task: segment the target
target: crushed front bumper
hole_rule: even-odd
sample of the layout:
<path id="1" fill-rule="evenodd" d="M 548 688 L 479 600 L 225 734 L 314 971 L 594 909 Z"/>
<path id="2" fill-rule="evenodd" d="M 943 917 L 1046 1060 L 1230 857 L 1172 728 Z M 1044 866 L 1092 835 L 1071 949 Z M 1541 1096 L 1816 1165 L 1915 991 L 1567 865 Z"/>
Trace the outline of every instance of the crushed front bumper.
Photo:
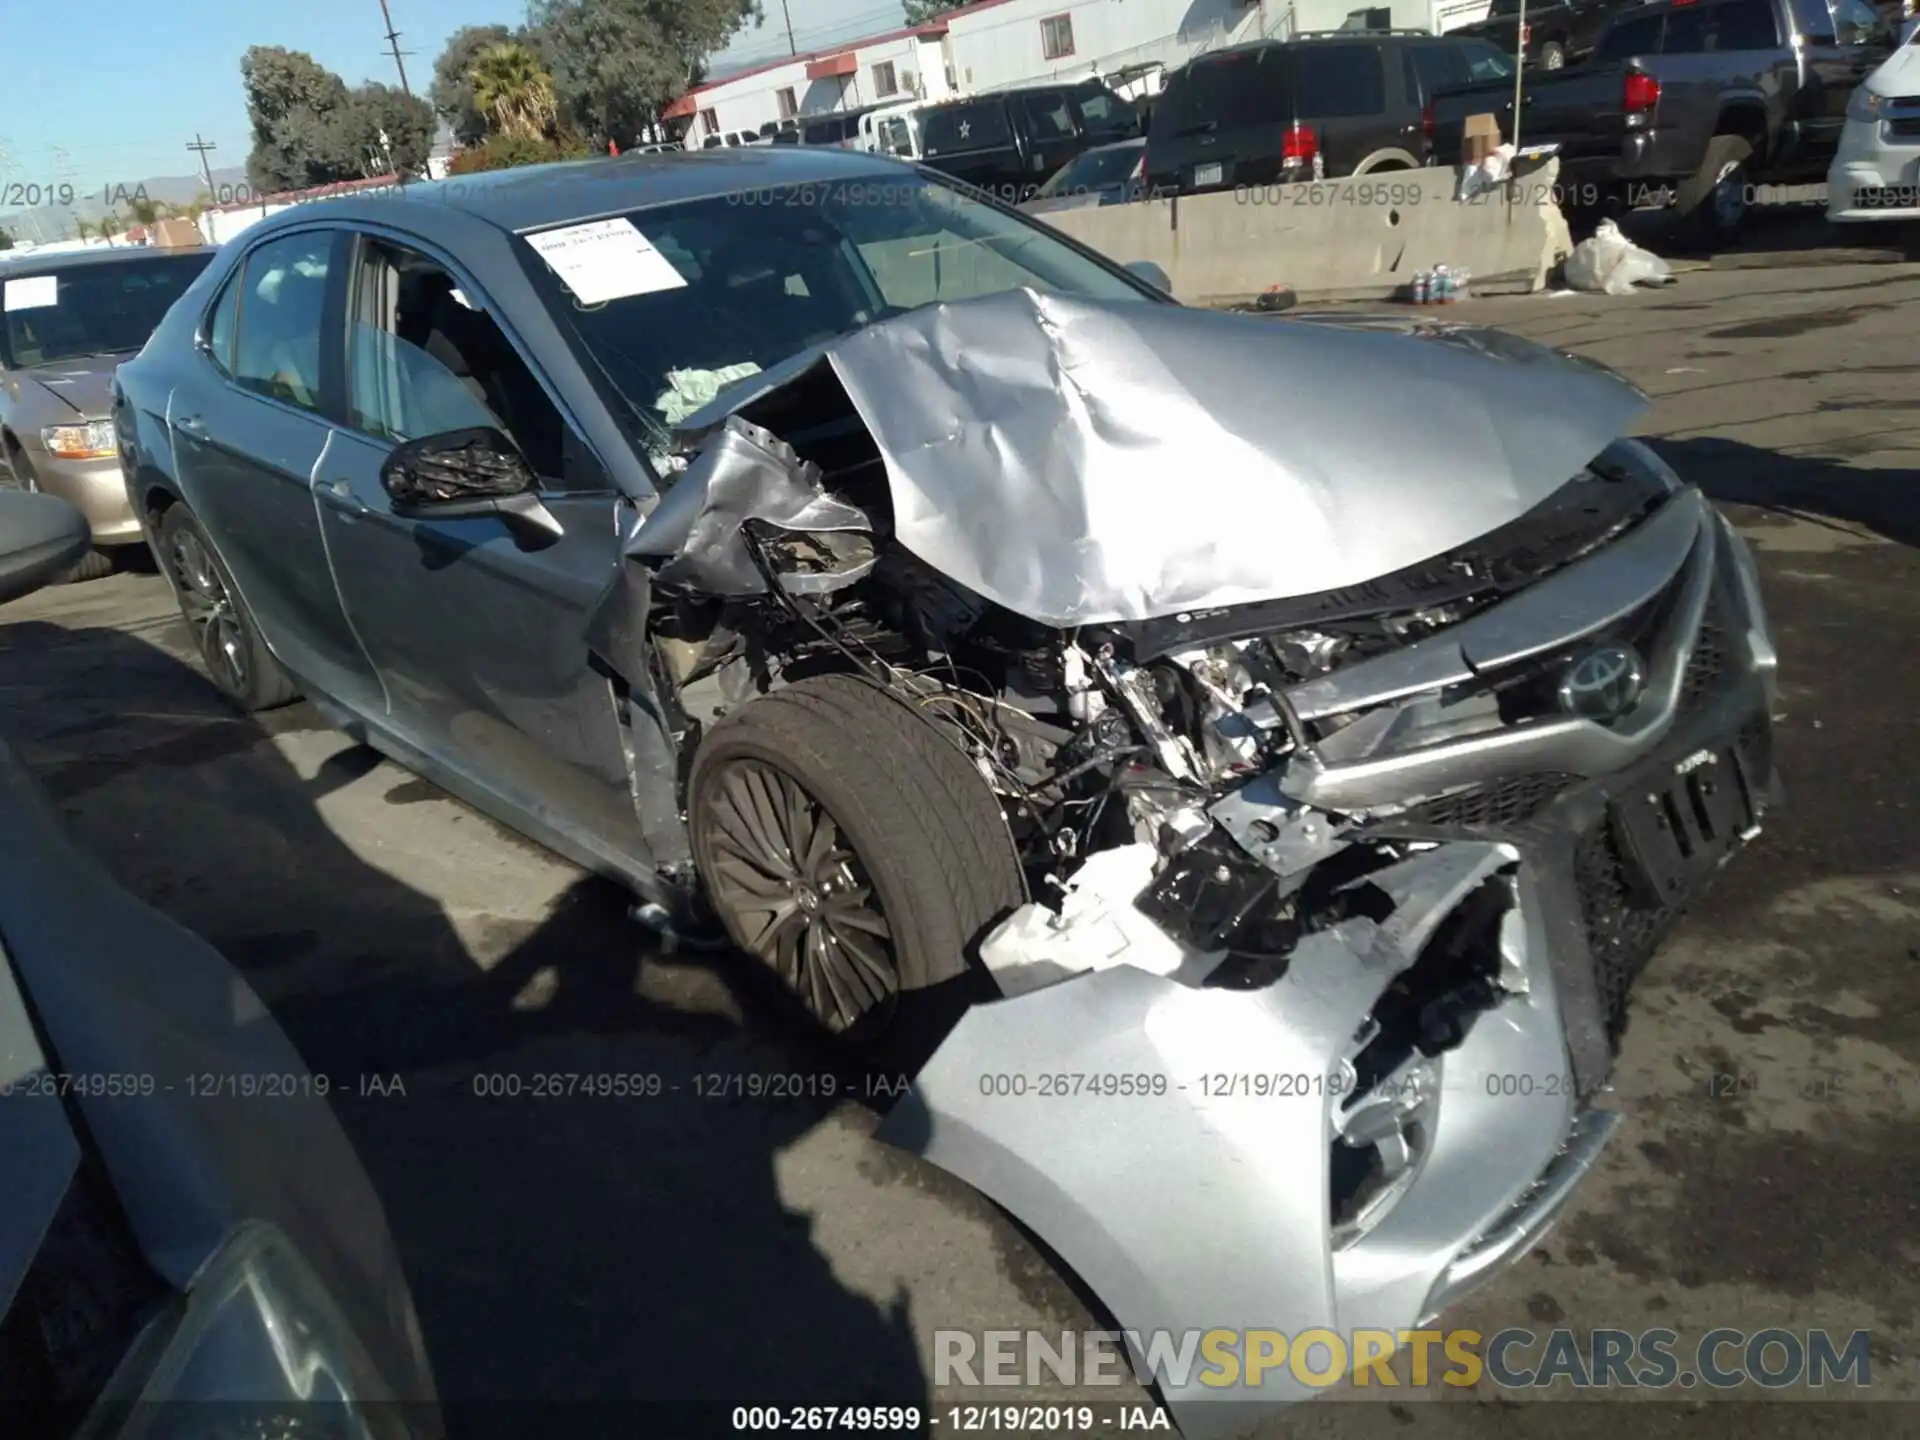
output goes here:
<path id="1" fill-rule="evenodd" d="M 1596 1102 L 1606 1083 L 1629 988 L 1698 885 L 1754 834 L 1775 790 L 1771 750 L 1774 658 L 1749 554 L 1730 528 L 1694 497 L 1699 525 L 1669 578 L 1683 638 L 1659 724 L 1602 774 L 1560 777 L 1549 787 L 1521 766 L 1447 800 L 1367 824 L 1366 832 L 1397 841 L 1401 858 L 1365 876 L 1380 905 L 1304 935 L 1273 978 L 1234 985 L 1116 964 L 970 1011 L 880 1132 L 976 1186 L 1041 1236 L 1100 1297 L 1125 1331 L 1181 1337 L 1216 1330 L 1403 1332 L 1429 1320 L 1523 1254 L 1547 1231 L 1618 1121 Z M 1369 1046 L 1441 949 L 1479 953 L 1497 978 L 1447 1042 L 1381 1057 Z M 1284 1365 L 1226 1387 L 1198 1366 L 1151 1376 L 1189 1440 L 1238 1430 L 1256 1411 L 1317 1394 Z"/>

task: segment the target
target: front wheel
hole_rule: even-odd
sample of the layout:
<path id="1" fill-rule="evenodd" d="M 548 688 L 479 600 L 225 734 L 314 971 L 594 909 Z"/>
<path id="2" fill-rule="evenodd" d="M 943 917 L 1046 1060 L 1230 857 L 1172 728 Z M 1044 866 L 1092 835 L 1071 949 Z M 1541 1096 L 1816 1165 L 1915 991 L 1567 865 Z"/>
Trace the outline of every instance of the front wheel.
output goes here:
<path id="1" fill-rule="evenodd" d="M 274 659 L 224 565 L 190 511 L 180 503 L 168 508 L 159 525 L 160 553 L 157 558 L 169 576 L 199 656 L 219 690 L 244 711 L 253 712 L 281 706 L 297 698 L 298 692 Z"/>
<path id="2" fill-rule="evenodd" d="M 1751 142 L 1738 135 L 1717 135 L 1712 138 L 1699 171 L 1678 186 L 1675 201 L 1684 241 L 1713 252 L 1735 242 L 1745 226 L 1748 208 L 1750 165 L 1753 149 Z"/>
<path id="3" fill-rule="evenodd" d="M 901 1041 L 905 1008 L 915 1008 L 914 1023 L 955 1017 L 974 991 L 973 951 L 986 929 L 1025 899 L 1021 870 L 997 800 L 981 774 L 951 742 L 885 690 L 854 676 L 824 674 L 752 701 L 714 726 L 698 749 L 689 782 L 689 835 L 709 900 L 735 943 L 765 964 L 823 1028 L 859 1044 Z"/>

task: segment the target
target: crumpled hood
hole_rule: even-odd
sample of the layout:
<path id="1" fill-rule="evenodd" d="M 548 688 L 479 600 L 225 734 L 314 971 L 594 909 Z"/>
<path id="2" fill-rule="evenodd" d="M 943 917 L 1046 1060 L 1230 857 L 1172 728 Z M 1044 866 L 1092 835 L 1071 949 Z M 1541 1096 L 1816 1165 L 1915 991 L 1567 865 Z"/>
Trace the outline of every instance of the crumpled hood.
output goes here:
<path id="1" fill-rule="evenodd" d="M 21 379 L 44 389 L 47 394 L 71 409 L 74 418 L 104 418 L 110 413 L 112 377 L 119 364 L 128 357 L 125 353 L 45 364 L 26 372 Z M 47 423 L 61 423 L 67 417 L 53 413 L 60 407 L 41 404 L 37 408 L 51 416 Z"/>
<path id="2" fill-rule="evenodd" d="M 1920 89 L 1920 44 L 1914 43 L 1911 28 L 1903 26 L 1903 43 L 1863 82 L 1866 89 L 1873 93 L 1889 97 L 1909 95 Z"/>
<path id="3" fill-rule="evenodd" d="M 729 410 L 751 417 L 753 402 L 821 363 L 831 365 L 886 462 L 898 542 L 980 596 L 1042 623 L 1063 626 L 1148 618 L 1346 588 L 1442 553 L 1518 517 L 1568 481 L 1649 405 L 1646 397 L 1617 376 L 1500 332 L 1435 324 L 1408 334 L 1219 313 L 1166 304 L 1092 300 L 1019 290 L 921 308 L 863 329 L 740 387 L 688 423 L 692 432 Z"/>

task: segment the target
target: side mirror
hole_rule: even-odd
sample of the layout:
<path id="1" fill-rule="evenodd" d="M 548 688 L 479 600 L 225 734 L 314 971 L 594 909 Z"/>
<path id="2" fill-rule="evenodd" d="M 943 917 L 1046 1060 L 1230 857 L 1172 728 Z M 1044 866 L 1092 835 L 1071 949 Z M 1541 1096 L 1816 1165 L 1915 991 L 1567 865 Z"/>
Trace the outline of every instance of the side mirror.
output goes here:
<path id="1" fill-rule="evenodd" d="M 406 519 L 443 520 L 497 516 L 523 548 L 542 548 L 562 536 L 562 526 L 538 498 L 536 477 L 523 455 L 508 437 L 493 427 L 473 427 L 425 437 L 399 445 L 384 462 L 379 476 L 397 517 Z"/>
<path id="2" fill-rule="evenodd" d="M 1125 269 L 1167 295 L 1172 293 L 1172 283 L 1165 270 L 1156 263 L 1147 261 L 1135 261 L 1126 263 Z"/>
<path id="3" fill-rule="evenodd" d="M 77 563 L 91 547 L 91 532 L 87 520 L 76 507 L 56 496 L 0 489 L 0 604 L 26 595 L 46 585 Z"/>

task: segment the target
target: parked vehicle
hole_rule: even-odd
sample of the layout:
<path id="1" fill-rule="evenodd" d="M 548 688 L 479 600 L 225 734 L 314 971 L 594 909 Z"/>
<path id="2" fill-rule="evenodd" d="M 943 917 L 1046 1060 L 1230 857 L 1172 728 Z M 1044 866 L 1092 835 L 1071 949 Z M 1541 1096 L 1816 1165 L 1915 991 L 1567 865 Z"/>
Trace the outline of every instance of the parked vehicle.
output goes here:
<path id="1" fill-rule="evenodd" d="M 113 369 L 142 346 L 167 309 L 209 262 L 213 249 L 155 250 L 137 246 L 0 258 L 0 449 L 0 479 L 22 489 L 58 495 L 78 506 L 92 527 L 92 546 L 68 578 L 91 579 L 110 573 L 121 550 L 144 539 L 120 481 L 108 410 L 108 387 Z"/>
<path id="2" fill-rule="evenodd" d="M 1147 184 L 1153 191 L 1186 194 L 1416 168 L 1426 161 L 1421 111 L 1429 95 L 1446 86 L 1482 78 L 1512 80 L 1513 61 L 1484 40 L 1406 31 L 1368 32 L 1352 31 L 1233 46 L 1200 55 L 1172 75 L 1155 109 L 1148 145 Z"/>
<path id="3" fill-rule="evenodd" d="M 1087 80 L 988 93 L 922 108 L 918 119 L 923 163 L 1015 204 L 1027 199 L 1064 164 L 1087 149 L 1139 135 L 1137 109 L 1097 81 Z"/>
<path id="4" fill-rule="evenodd" d="M 242 1430 L 290 1430 L 428 1440 L 441 1434 L 434 1388 L 405 1281 L 375 1192 L 310 1071 L 240 974 L 206 943 L 132 897 L 67 834 L 52 804 L 17 758 L 0 744 L 0 1172 L 7 1176 L 0 1216 L 0 1394 L 10 1435 L 59 1438 L 205 1434 L 217 1401 Z M 0 600 L 16 598 L 90 548 L 87 520 L 58 497 L 0 492 Z"/>
<path id="5" fill-rule="evenodd" d="M 1063 167 L 1020 208 L 1032 215 L 1093 206 L 1127 203 L 1144 195 L 1145 138 L 1137 138 L 1087 150 Z"/>
<path id="6" fill-rule="evenodd" d="M 1908 21 L 1901 46 L 1853 92 L 1848 104 L 1844 128 L 1827 178 L 1829 219 L 1842 222 L 1920 219 L 1920 24 Z"/>
<path id="7" fill-rule="evenodd" d="M 862 117 L 877 107 L 863 106 L 849 110 L 818 116 L 802 118 L 800 122 L 800 143 L 804 145 L 843 148 L 852 148 L 859 138 L 859 124 Z"/>
<path id="8" fill-rule="evenodd" d="M 302 691 L 336 724 L 586 867 L 626 882 L 675 927 L 711 911 L 830 1031 L 883 1044 L 929 1004 L 977 997 L 886 1120 L 886 1135 L 978 1186 L 1042 1235 L 1129 1329 L 1204 1330 L 1224 1314 L 1411 1328 L 1517 1257 L 1545 1228 L 1618 1119 L 1597 1105 L 1634 981 L 1681 903 L 1753 834 L 1770 801 L 1775 661 L 1750 554 L 1711 505 L 1626 432 L 1651 402 L 1612 373 L 1509 336 L 1460 326 L 1308 323 L 1186 309 L 1114 263 L 933 173 L 873 157 L 802 148 L 645 166 L 559 166 L 303 206 L 263 220 L 225 250 L 116 382 L 121 464 L 211 673 L 241 706 L 263 709 Z M 1061 1104 L 1009 1102 L 981 1082 L 1039 1057 L 1052 1069 L 1133 1076 Z M 1216 1399 L 1282 1401 L 1312 1393 L 1278 1365 L 1250 1387 L 1159 1377 L 1183 1429 Z M 1199 1081 L 1215 1071 L 1324 1077 L 1286 1105 L 1243 1101 Z"/>
<path id="9" fill-rule="evenodd" d="M 869 153 L 889 155 L 901 159 L 916 159 L 919 155 L 918 113 L 921 108 L 920 102 L 913 101 L 896 105 L 882 106 L 859 115 L 855 147 Z"/>
<path id="10" fill-rule="evenodd" d="M 1847 106 L 1856 87 L 1891 52 L 1892 32 L 1879 12 L 1862 0 L 1654 0 L 1611 19 L 1588 62 L 1561 73 L 1531 75 L 1524 79 L 1522 143 L 1558 143 L 1561 188 L 1577 209 L 1671 204 L 1694 239 L 1708 245 L 1726 244 L 1743 228 L 1754 183 L 1818 178 L 1835 156 Z M 1507 137 L 1512 135 L 1513 89 L 1510 83 L 1450 90 L 1436 97 L 1429 115 L 1436 157 L 1443 164 L 1458 160 L 1466 116 L 1493 113 Z"/>
<path id="11" fill-rule="evenodd" d="M 1551 71 L 1587 57 L 1610 18 L 1624 9 L 1637 7 L 1643 0 L 1550 0 L 1546 3 L 1525 3 L 1526 59 L 1528 65 Z M 1487 18 L 1455 29 L 1448 34 L 1484 38 L 1510 57 L 1519 50 L 1523 0 L 1493 0 Z"/>

